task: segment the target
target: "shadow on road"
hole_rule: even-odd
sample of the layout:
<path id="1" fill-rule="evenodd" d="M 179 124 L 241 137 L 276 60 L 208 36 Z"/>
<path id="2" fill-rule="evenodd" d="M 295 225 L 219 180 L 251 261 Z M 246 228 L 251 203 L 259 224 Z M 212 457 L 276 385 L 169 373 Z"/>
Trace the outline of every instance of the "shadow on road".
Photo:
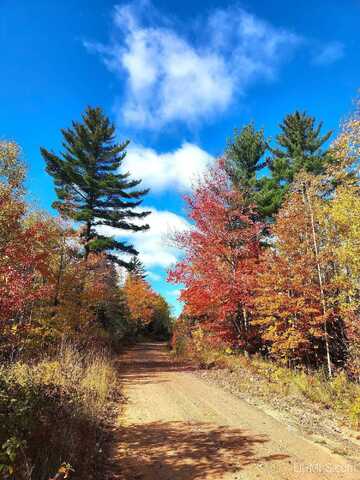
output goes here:
<path id="1" fill-rule="evenodd" d="M 116 479 L 171 480 L 190 480 L 199 478 L 221 478 L 226 472 L 238 472 L 248 465 L 253 464 L 287 459 L 288 455 L 278 454 L 261 457 L 255 455 L 254 448 L 257 444 L 265 444 L 269 439 L 264 436 L 251 436 L 239 429 L 234 429 L 202 423 L 166 422 L 154 422 L 141 425 L 135 425 L 129 426 L 119 431 L 118 445 L 126 445 L 126 451 L 121 451 L 114 455 L 116 462 L 116 470 L 112 472 L 112 478 Z"/>

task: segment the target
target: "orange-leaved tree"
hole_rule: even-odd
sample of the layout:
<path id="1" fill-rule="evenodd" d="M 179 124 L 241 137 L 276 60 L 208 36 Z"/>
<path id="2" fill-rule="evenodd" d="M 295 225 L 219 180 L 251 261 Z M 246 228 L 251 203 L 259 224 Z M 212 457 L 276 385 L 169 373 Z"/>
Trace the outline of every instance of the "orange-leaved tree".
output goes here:
<path id="1" fill-rule="evenodd" d="M 126 279 L 124 287 L 124 292 L 127 304 L 129 310 L 130 320 L 133 326 L 135 332 L 148 325 L 149 325 L 153 318 L 156 299 L 156 295 L 146 280 L 136 275 L 129 274 Z"/>
<path id="2" fill-rule="evenodd" d="M 324 212 L 330 202 L 327 178 L 301 173 L 294 183 L 292 191 L 277 217 L 272 230 L 273 238 L 273 247 L 263 254 L 263 269 L 259 276 L 256 301 L 257 319 L 255 323 L 261 327 L 262 337 L 267 344 L 272 356 L 284 359 L 293 364 L 299 363 L 318 366 L 325 363 L 331 377 L 333 364 L 343 363 L 345 354 L 345 340 L 337 303 L 332 301 L 337 288 L 333 280 L 334 253 L 327 243 L 323 220 Z"/>

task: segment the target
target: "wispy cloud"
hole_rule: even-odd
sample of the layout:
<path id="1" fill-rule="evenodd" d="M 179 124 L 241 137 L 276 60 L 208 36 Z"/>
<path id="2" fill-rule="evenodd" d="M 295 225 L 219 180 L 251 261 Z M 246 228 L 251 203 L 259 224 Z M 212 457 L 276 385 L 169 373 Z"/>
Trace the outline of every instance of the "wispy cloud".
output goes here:
<path id="1" fill-rule="evenodd" d="M 290 31 L 278 28 L 237 6 L 213 11 L 196 26 L 196 20 L 192 29 L 186 31 L 156 11 L 150 2 L 135 2 L 130 4 L 114 7 L 114 36 L 111 45 L 85 44 L 88 48 L 99 53 L 108 68 L 123 78 L 126 74 L 125 96 L 121 111 L 122 119 L 126 124 L 139 128 L 160 128 L 166 124 L 179 121 L 190 123 L 212 116 L 227 109 L 234 96 L 244 93 L 250 84 L 259 79 L 271 80 L 275 78 L 280 65 L 301 41 L 300 37 Z"/>
<path id="2" fill-rule="evenodd" d="M 338 61 L 344 57 L 344 46 L 341 42 L 335 41 L 326 44 L 319 48 L 313 58 L 313 63 L 320 66 L 326 66 L 334 63 Z"/>
<path id="3" fill-rule="evenodd" d="M 158 153 L 153 149 L 138 145 L 130 146 L 124 161 L 124 169 L 130 172 L 134 178 L 142 178 L 144 185 L 151 188 L 152 191 L 160 191 L 170 188 L 174 190 L 183 191 L 188 190 L 191 186 L 192 182 L 198 178 L 205 169 L 208 164 L 212 162 L 213 158 L 212 156 L 195 144 L 185 142 L 177 149 L 173 151 L 164 153 Z"/>

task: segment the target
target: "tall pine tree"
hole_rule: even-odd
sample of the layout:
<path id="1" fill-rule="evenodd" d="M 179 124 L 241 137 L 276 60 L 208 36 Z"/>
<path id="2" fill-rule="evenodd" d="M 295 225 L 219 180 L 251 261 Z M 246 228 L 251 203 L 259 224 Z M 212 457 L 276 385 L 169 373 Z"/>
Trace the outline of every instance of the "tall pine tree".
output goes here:
<path id="1" fill-rule="evenodd" d="M 239 131 L 235 130 L 233 139 L 229 141 L 227 149 L 225 153 L 225 161 L 226 169 L 235 187 L 243 193 L 245 199 L 252 203 L 256 203 L 256 195 L 258 183 L 257 177 L 257 173 L 265 167 L 266 163 L 263 159 L 264 154 L 267 149 L 267 143 L 264 137 L 263 130 L 256 131 L 253 124 L 248 124 Z"/>
<path id="2" fill-rule="evenodd" d="M 57 155 L 41 147 L 41 153 L 47 165 L 46 171 L 53 177 L 58 200 L 53 203 L 54 208 L 84 226 L 82 234 L 84 242 L 85 254 L 85 260 L 91 252 L 105 252 L 109 260 L 128 268 L 128 262 L 121 259 L 115 253 L 125 253 L 134 255 L 138 253 L 134 247 L 116 239 L 99 233 L 98 227 L 110 227 L 124 231 L 139 231 L 149 229 L 148 225 L 140 225 L 135 221 L 146 217 L 150 212 L 142 212 L 136 211 L 136 207 L 140 205 L 147 189 L 142 190 L 136 189 L 142 180 L 132 180 L 129 173 L 121 173 L 120 171 L 129 141 L 120 144 L 115 142 L 115 127 L 99 108 L 88 107 L 82 117 L 82 122 L 72 122 L 72 127 L 61 131 L 64 138 L 63 145 L 64 151 Z"/>
<path id="3" fill-rule="evenodd" d="M 277 144 L 276 148 L 268 147 L 273 156 L 268 160 L 268 165 L 271 173 L 271 177 L 264 177 L 259 181 L 258 207 L 264 216 L 271 217 L 278 211 L 282 203 L 286 193 L 296 174 L 302 170 L 316 175 L 323 173 L 325 167 L 330 160 L 330 156 L 327 150 L 322 150 L 323 146 L 332 134 L 331 131 L 321 136 L 322 121 L 317 125 L 314 117 L 309 116 L 304 112 L 295 112 L 286 116 L 280 126 L 281 132 L 276 138 Z"/>

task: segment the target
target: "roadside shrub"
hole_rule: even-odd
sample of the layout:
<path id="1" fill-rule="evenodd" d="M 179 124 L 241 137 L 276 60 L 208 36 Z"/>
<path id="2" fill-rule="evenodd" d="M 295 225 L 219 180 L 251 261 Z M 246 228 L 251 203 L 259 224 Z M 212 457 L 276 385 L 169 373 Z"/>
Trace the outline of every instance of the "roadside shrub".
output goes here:
<path id="1" fill-rule="evenodd" d="M 349 411 L 349 415 L 353 426 L 358 429 L 360 428 L 360 396 L 358 396 L 353 402 L 350 407 Z"/>
<path id="2" fill-rule="evenodd" d="M 63 462 L 68 462 L 76 471 L 75 478 L 90 478 L 94 470 L 107 410 L 116 392 L 116 372 L 111 362 L 105 355 L 92 353 L 82 355 L 70 346 L 64 346 L 54 358 L 44 359 L 33 365 L 21 362 L 4 367 L 0 371 L 0 451 L 0 465 L 6 478 L 20 480 L 47 480 Z"/>
<path id="3" fill-rule="evenodd" d="M 185 360 L 193 360 L 198 364 L 200 368 L 210 368 L 216 366 L 221 366 L 225 367 L 225 357 L 230 355 L 231 350 L 219 346 L 212 343 L 212 337 L 204 331 L 201 327 L 191 329 L 175 331 L 172 338 L 171 347 L 174 355 L 179 358 Z"/>
<path id="4" fill-rule="evenodd" d="M 170 345 L 173 352 L 175 356 L 179 357 L 183 357 L 186 353 L 187 341 L 186 337 L 183 337 L 179 335 L 175 336 L 175 334 L 173 337 Z"/>

